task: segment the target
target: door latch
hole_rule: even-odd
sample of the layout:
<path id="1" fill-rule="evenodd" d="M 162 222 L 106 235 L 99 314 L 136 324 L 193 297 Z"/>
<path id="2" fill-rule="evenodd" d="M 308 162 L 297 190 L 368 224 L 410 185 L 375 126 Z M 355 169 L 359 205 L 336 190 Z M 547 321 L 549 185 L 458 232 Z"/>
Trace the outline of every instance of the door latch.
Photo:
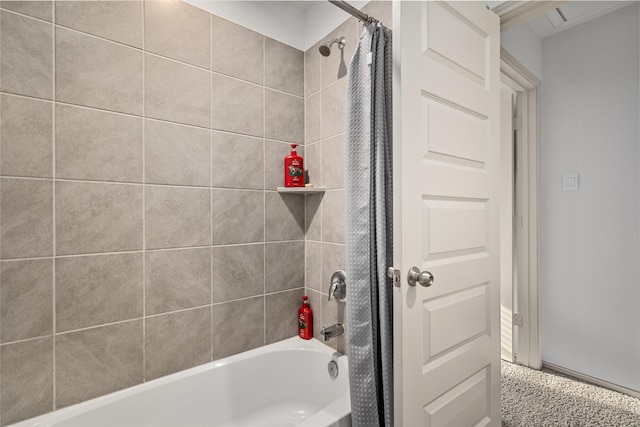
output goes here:
<path id="1" fill-rule="evenodd" d="M 387 271 L 387 275 L 391 280 L 392 278 L 393 286 L 396 287 L 400 287 L 401 285 L 400 270 L 393 267 L 388 267 Z"/>
<path id="2" fill-rule="evenodd" d="M 523 316 L 519 314 L 515 313 L 513 315 L 513 325 L 520 327 L 523 327 L 524 321 Z"/>

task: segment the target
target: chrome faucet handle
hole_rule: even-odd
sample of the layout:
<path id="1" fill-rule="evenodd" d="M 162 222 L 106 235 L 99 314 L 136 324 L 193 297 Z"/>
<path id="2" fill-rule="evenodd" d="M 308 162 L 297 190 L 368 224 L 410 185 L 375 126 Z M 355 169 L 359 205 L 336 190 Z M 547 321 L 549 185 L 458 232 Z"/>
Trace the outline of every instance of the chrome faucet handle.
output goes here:
<path id="1" fill-rule="evenodd" d="M 339 301 L 342 302 L 346 301 L 346 274 L 343 270 L 339 270 L 334 272 L 331 278 L 331 285 L 329 291 L 328 297 L 328 301 L 330 301 L 334 298 Z"/>

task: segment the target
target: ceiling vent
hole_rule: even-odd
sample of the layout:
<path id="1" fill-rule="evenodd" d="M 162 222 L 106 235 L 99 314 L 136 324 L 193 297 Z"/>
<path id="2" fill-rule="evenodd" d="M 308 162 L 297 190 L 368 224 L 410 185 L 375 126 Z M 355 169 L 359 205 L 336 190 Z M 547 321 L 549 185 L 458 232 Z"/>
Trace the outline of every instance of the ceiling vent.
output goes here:
<path id="1" fill-rule="evenodd" d="M 634 1 L 568 1 L 553 9 L 549 10 L 542 15 L 528 22 L 531 27 L 541 38 L 547 37 L 590 20 L 604 15 L 618 9 L 634 3 Z"/>
<path id="2" fill-rule="evenodd" d="M 568 22 L 568 19 L 564 12 L 558 7 L 550 11 L 546 12 L 546 15 L 550 21 L 554 28 L 560 28 Z"/>

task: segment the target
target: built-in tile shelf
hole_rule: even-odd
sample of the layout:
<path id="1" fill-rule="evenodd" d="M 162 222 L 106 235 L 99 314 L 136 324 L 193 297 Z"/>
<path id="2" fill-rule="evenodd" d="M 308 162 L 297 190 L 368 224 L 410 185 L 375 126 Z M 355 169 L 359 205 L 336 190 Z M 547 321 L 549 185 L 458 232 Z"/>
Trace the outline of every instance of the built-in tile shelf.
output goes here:
<path id="1" fill-rule="evenodd" d="M 276 191 L 280 193 L 285 193 L 306 194 L 317 194 L 326 192 L 326 187 L 276 187 Z"/>

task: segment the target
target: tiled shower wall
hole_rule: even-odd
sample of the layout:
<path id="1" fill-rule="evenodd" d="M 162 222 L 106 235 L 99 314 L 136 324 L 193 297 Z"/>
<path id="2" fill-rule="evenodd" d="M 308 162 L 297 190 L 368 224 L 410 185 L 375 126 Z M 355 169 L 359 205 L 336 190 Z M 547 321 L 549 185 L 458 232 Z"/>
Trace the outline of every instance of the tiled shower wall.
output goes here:
<path id="1" fill-rule="evenodd" d="M 321 307 L 322 316 L 314 316 L 314 335 L 321 340 L 319 333 L 322 326 L 328 326 L 338 322 L 345 322 L 345 304 L 327 300 L 331 276 L 335 270 L 345 270 L 344 154 L 347 83 L 347 70 L 357 45 L 363 26 L 356 18 L 350 18 L 305 52 L 305 166 L 308 170 L 310 181 L 316 185 L 327 186 L 325 195 L 306 195 L 306 287 L 312 307 Z M 388 27 L 392 27 L 392 1 L 372 1 L 362 8 L 363 12 L 376 18 Z M 321 43 L 344 36 L 347 41 L 342 51 L 334 43 L 330 57 L 323 57 L 318 50 Z M 346 335 L 327 343 L 346 354 Z"/>
<path id="2" fill-rule="evenodd" d="M 304 141 L 304 53 L 179 1 L 62 2 L 2 1 L 0 13 L 0 421 L 4 425 L 216 359 L 296 335 L 295 314 L 304 291 L 305 205 L 302 195 L 281 195 L 273 190 L 282 180 L 282 160 L 289 150 L 288 143 Z M 325 203 L 342 196 L 341 190 L 330 191 Z M 341 239 L 332 239 L 326 248 L 341 248 Z"/>

